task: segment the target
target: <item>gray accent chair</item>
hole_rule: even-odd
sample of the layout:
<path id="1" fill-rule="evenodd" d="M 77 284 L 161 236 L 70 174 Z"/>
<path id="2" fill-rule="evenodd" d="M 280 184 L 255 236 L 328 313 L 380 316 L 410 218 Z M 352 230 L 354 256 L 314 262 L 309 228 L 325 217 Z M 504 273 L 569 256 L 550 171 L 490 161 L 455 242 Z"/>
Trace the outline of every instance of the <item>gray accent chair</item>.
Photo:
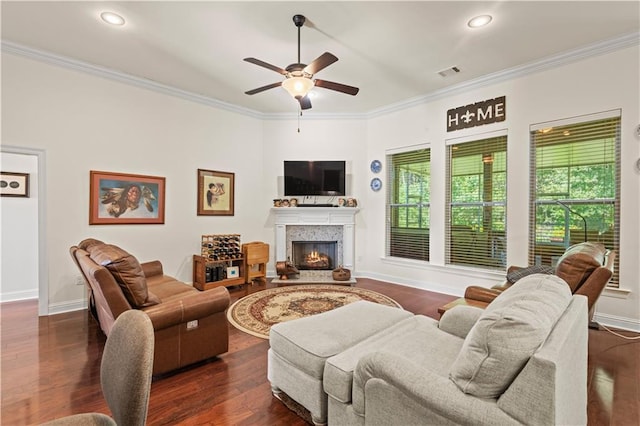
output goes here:
<path id="1" fill-rule="evenodd" d="M 102 391 L 113 416 L 113 418 L 101 413 L 88 413 L 74 415 L 57 419 L 44 424 L 48 425 L 105 425 L 138 426 L 145 425 L 146 421 L 152 376 L 154 349 L 154 332 L 152 323 L 147 314 L 138 310 L 128 310 L 120 315 L 116 320 L 105 344 L 100 371 Z"/>

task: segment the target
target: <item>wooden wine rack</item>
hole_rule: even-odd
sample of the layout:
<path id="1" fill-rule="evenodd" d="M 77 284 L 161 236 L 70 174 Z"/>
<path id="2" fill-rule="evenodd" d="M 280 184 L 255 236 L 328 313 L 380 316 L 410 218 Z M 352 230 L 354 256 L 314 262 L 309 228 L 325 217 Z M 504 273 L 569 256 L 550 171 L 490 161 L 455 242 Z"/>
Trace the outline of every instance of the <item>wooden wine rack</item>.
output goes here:
<path id="1" fill-rule="evenodd" d="M 202 235 L 201 242 L 201 254 L 193 256 L 193 286 L 202 291 L 222 286 L 245 285 L 245 279 L 244 272 L 245 269 L 241 243 L 239 234 L 212 234 L 210 235 Z M 228 268 L 237 267 L 238 275 L 231 277 L 227 275 Z"/>

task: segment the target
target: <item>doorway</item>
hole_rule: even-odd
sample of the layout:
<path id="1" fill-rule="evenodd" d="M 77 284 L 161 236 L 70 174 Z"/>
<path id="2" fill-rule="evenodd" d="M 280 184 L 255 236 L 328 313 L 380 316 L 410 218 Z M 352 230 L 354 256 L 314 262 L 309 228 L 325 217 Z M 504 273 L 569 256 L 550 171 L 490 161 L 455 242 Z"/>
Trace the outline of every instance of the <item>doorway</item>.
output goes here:
<path id="1" fill-rule="evenodd" d="M 38 316 L 48 316 L 48 278 L 46 272 L 45 231 L 45 151 L 42 150 L 2 145 L 0 149 L 2 171 L 29 173 L 29 197 L 2 197 L 2 285 L 1 292 L 2 302 L 38 298 Z"/>

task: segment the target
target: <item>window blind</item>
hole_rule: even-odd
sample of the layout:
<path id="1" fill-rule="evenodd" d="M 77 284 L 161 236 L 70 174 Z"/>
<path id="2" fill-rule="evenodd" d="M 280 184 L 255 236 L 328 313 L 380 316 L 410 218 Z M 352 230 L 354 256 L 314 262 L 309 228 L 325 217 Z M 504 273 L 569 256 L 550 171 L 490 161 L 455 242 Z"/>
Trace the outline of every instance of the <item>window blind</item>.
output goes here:
<path id="1" fill-rule="evenodd" d="M 529 264 L 553 265 L 568 247 L 584 241 L 599 242 L 609 249 L 618 251 L 619 244 L 620 176 L 620 114 L 618 110 L 608 114 L 583 117 L 572 120 L 539 124 L 531 128 L 530 159 L 531 163 Z M 609 285 L 618 287 L 618 256 L 616 256 L 615 272 Z"/>
<path id="2" fill-rule="evenodd" d="M 388 155 L 387 162 L 389 166 L 387 174 L 387 203 L 386 252 L 388 256 L 429 261 L 430 189 L 430 149 L 425 148 L 416 150 Z"/>
<path id="3" fill-rule="evenodd" d="M 448 222 L 445 232 L 446 254 L 446 264 L 476 267 L 487 269 L 506 269 L 506 208 L 507 136 L 497 136 L 485 139 L 460 143 L 448 144 L 446 203 Z"/>

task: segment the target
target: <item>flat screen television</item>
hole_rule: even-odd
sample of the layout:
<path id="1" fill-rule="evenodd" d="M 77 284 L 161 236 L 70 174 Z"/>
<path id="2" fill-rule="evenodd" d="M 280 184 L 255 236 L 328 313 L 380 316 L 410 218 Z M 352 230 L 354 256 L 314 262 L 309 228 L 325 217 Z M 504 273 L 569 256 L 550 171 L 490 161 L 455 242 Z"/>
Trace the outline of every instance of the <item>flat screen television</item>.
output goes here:
<path id="1" fill-rule="evenodd" d="M 319 195 L 328 196 L 345 195 L 345 161 L 284 161 L 284 192 L 285 196 L 308 196 Z"/>

